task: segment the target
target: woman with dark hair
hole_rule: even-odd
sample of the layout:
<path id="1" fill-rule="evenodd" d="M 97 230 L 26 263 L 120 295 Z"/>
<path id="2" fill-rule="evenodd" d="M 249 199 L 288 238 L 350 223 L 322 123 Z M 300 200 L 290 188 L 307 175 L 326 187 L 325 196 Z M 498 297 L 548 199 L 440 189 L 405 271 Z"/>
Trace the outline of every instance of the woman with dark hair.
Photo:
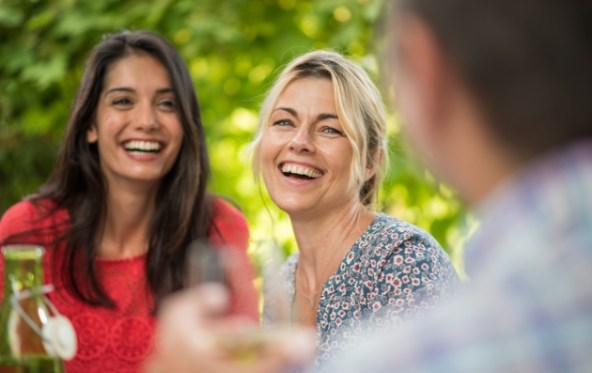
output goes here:
<path id="1" fill-rule="evenodd" d="M 138 372 L 144 359 L 151 351 L 155 312 L 164 296 L 187 286 L 190 270 L 187 258 L 189 247 L 205 247 L 228 248 L 234 259 L 234 269 L 225 274 L 232 295 L 231 312 L 256 320 L 258 316 L 255 290 L 252 284 L 253 271 L 246 255 L 248 231 L 245 219 L 235 208 L 206 192 L 210 170 L 197 96 L 185 63 L 171 44 L 159 36 L 144 31 L 118 33 L 107 37 L 95 47 L 89 58 L 71 113 L 55 170 L 50 178 L 36 194 L 10 208 L 0 220 L 0 243 L 34 243 L 46 247 L 44 271 L 57 290 L 48 296 L 61 313 L 70 318 L 78 335 L 78 351 L 74 359 L 66 364 L 68 372 L 93 371 Z M 196 240 L 207 244 L 190 246 Z"/>

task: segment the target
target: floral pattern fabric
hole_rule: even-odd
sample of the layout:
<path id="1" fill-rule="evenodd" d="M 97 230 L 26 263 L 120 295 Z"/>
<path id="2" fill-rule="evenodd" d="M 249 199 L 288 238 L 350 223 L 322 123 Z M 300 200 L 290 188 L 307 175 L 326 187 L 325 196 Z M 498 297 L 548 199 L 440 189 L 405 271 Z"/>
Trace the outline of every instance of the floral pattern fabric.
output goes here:
<path id="1" fill-rule="evenodd" d="M 318 351 L 316 361 L 317 366 L 330 362 L 340 351 L 356 343 L 360 335 L 370 330 L 384 328 L 418 316 L 437 305 L 440 301 L 453 295 L 458 287 L 459 278 L 449 258 L 434 238 L 416 226 L 384 214 L 379 214 L 344 257 L 337 270 L 327 281 L 322 289 L 316 322 Z M 285 280 L 289 299 L 293 300 L 295 292 L 295 274 L 300 254 L 294 254 L 287 260 L 282 269 L 282 276 Z M 275 321 L 272 318 L 273 299 L 269 299 L 264 308 L 264 322 L 271 324 Z"/>

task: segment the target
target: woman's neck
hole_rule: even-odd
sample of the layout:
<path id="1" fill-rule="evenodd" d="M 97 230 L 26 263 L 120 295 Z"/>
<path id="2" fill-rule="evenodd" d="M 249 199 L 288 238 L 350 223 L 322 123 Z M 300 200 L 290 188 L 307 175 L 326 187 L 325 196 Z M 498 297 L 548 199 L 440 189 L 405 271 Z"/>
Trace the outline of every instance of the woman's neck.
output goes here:
<path id="1" fill-rule="evenodd" d="M 292 220 L 293 229 L 300 253 L 299 262 L 299 271 L 298 275 L 307 277 L 303 281 L 312 287 L 317 288 L 322 287 L 324 283 L 337 268 L 346 253 L 365 231 L 373 220 L 376 215 L 366 207 L 360 204 L 331 211 L 315 219 L 299 221 Z"/>
<path id="2" fill-rule="evenodd" d="M 107 198 L 107 207 L 104 230 L 99 241 L 99 256 L 104 258 L 115 259 L 127 258 L 137 256 L 146 253 L 148 249 L 149 226 L 155 210 L 155 200 L 153 194 L 143 194 L 119 192 L 109 194 Z"/>
<path id="3" fill-rule="evenodd" d="M 315 219 L 298 221 L 292 220 L 293 227 L 300 254 L 295 276 L 295 285 L 296 293 L 292 307 L 294 318 L 300 323 L 314 327 L 316 323 L 316 317 L 319 305 L 321 292 L 326 282 L 337 270 L 343 258 L 353 245 L 366 230 L 375 217 L 374 213 L 360 203 L 348 208 L 333 210 Z"/>

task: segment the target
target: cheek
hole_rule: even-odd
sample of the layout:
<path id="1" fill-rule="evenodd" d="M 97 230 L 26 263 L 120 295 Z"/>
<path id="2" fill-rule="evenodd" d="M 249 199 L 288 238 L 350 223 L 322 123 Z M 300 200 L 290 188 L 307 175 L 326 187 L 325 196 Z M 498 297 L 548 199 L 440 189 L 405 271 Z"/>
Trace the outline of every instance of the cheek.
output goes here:
<path id="1" fill-rule="evenodd" d="M 264 168 L 266 167 L 266 164 L 274 159 L 277 153 L 277 141 L 274 141 L 273 136 L 266 132 L 263 136 L 259 145 L 259 149 L 258 156 L 261 167 Z"/>
<path id="2" fill-rule="evenodd" d="M 125 118 L 120 114 L 105 110 L 98 110 L 94 123 L 87 133 L 87 140 L 90 142 L 97 142 L 101 143 L 102 138 L 104 143 L 108 138 L 114 138 L 119 135 L 123 127 L 122 123 L 125 123 Z"/>
<path id="3" fill-rule="evenodd" d="M 330 161 L 329 167 L 333 170 L 332 174 L 335 182 L 349 189 L 359 189 L 363 182 L 364 174 L 361 175 L 357 175 L 357 170 L 354 170 L 354 160 L 353 151 L 351 146 L 349 143 L 333 149 L 330 153 L 325 153 L 324 157 L 329 163 Z"/>
<path id="4" fill-rule="evenodd" d="M 254 161 L 257 162 L 260 176 L 262 177 L 263 181 L 267 188 L 271 187 L 276 168 L 275 162 L 279 155 L 281 147 L 277 144 L 279 143 L 273 134 L 265 133 L 262 138 L 258 148 L 258 152 Z"/>
<path id="5" fill-rule="evenodd" d="M 171 145 L 171 153 L 175 155 L 174 158 L 177 158 L 183 145 L 183 141 L 185 136 L 185 132 L 181 123 L 177 121 L 171 121 L 167 126 L 168 135 L 169 139 L 169 145 Z"/>
<path id="6" fill-rule="evenodd" d="M 396 101 L 396 105 L 402 116 L 406 126 L 411 127 L 415 127 L 419 121 L 420 123 L 420 114 L 419 109 L 420 109 L 418 93 L 413 84 L 405 78 L 401 78 L 397 80 Z"/>
<path id="7" fill-rule="evenodd" d="M 353 167 L 354 161 L 352 148 L 348 146 L 346 147 L 338 148 L 337 151 L 332 152 L 332 154 L 328 154 L 325 158 L 335 163 L 333 168 L 339 170 L 339 175 L 345 178 L 354 179 L 354 174 Z"/>
<path id="8" fill-rule="evenodd" d="M 184 130 L 182 125 L 180 121 L 175 117 L 175 119 L 171 121 L 171 123 L 169 127 L 170 129 L 171 136 L 177 143 L 181 143 L 183 139 L 184 135 Z"/>
<path id="9" fill-rule="evenodd" d="M 401 114 L 403 121 L 402 125 L 404 126 L 405 134 L 412 146 L 424 156 L 426 156 L 429 148 L 430 148 L 428 136 L 430 132 L 426 130 L 426 120 L 421 98 L 415 86 L 405 79 L 399 79 L 397 82 L 397 100 L 396 105 Z"/>

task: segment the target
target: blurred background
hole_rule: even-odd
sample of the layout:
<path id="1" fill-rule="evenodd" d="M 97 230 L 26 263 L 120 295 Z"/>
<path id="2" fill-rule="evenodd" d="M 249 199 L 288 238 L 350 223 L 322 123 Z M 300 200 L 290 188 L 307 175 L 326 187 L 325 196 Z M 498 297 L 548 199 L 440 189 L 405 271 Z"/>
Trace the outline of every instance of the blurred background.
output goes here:
<path id="1" fill-rule="evenodd" d="M 377 52 L 381 4 L 379 0 L 192 0 L 112 0 L 90 1 L 62 0 L 0 0 L 0 212 L 37 189 L 50 173 L 56 158 L 58 147 L 88 52 L 105 34 L 122 30 L 147 29 L 161 34 L 174 44 L 188 64 L 199 96 L 213 170 L 211 191 L 226 197 L 242 209 L 250 223 L 252 244 L 250 252 L 256 264 L 260 266 L 259 242 L 274 238 L 281 243 L 283 254 L 287 255 L 296 249 L 287 217 L 273 206 L 261 185 L 253 179 L 247 147 L 256 130 L 259 106 L 274 77 L 290 59 L 312 49 L 327 48 L 339 51 L 362 65 L 382 88 L 387 91 L 383 72 L 388 66 L 379 69 L 381 56 Z M 389 110 L 390 170 L 379 196 L 378 209 L 418 225 L 431 233 L 451 255 L 458 269 L 462 268 L 460 253 L 471 220 L 451 191 L 432 177 L 406 149 L 400 121 L 395 111 Z"/>

